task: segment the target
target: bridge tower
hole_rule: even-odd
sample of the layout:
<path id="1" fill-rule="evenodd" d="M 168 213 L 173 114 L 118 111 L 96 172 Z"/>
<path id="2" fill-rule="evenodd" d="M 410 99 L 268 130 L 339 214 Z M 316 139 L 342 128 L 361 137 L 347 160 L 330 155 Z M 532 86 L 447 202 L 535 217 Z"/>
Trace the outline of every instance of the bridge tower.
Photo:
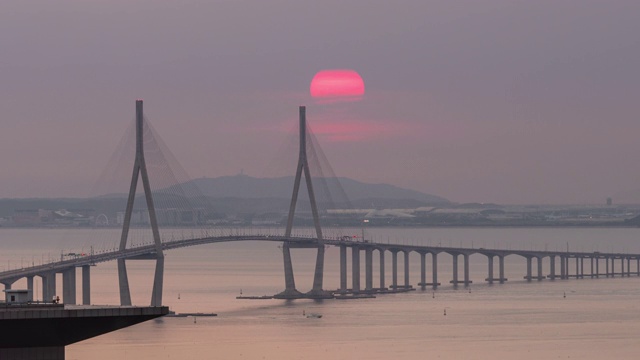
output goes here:
<path id="1" fill-rule="evenodd" d="M 133 208 L 139 176 L 141 176 L 153 237 L 156 249 L 156 264 L 151 303 L 152 306 L 161 306 L 162 302 L 162 298 L 164 267 L 164 258 L 155 209 L 146 164 L 144 153 L 144 125 L 143 104 L 143 100 L 136 100 L 136 148 L 135 159 L 130 187 L 125 214 L 119 250 L 124 251 L 126 247 Z M 118 268 L 120 299 L 121 305 L 131 305 L 131 298 L 126 266 L 125 259 L 118 259 Z"/>
<path id="2" fill-rule="evenodd" d="M 281 298 L 297 298 L 304 297 L 317 298 L 332 297 L 328 293 L 323 290 L 323 281 L 324 253 L 325 249 L 318 211 L 307 156 L 306 106 L 299 106 L 299 155 L 293 191 L 289 210 L 285 235 L 287 237 L 291 236 L 295 211 L 303 172 L 305 179 L 308 194 L 317 238 L 317 255 L 314 276 L 314 280 L 312 289 L 308 294 L 303 294 L 296 290 L 291 257 L 290 249 L 296 245 L 286 242 L 283 245 L 283 249 L 285 277 L 285 291 L 275 296 Z"/>

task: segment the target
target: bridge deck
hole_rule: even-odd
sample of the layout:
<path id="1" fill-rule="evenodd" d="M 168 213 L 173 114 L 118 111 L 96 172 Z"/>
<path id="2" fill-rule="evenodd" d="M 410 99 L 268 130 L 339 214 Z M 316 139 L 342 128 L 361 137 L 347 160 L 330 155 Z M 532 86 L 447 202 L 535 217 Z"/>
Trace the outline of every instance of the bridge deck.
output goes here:
<path id="1" fill-rule="evenodd" d="M 356 241 L 340 239 L 324 239 L 320 242 L 317 238 L 307 237 L 288 237 L 276 235 L 236 235 L 232 236 L 225 236 L 207 237 L 170 241 L 162 243 L 163 250 L 168 250 L 201 245 L 228 242 L 251 241 L 287 242 L 293 245 L 307 246 L 312 245 L 317 246 L 321 243 L 325 245 L 336 246 L 356 247 L 360 249 L 370 248 L 376 250 L 396 252 L 400 251 L 437 254 L 444 253 L 455 255 L 466 255 L 481 254 L 487 256 L 506 256 L 515 255 L 527 258 L 561 257 L 571 258 L 626 259 L 636 260 L 640 259 L 640 254 L 591 252 L 549 251 L 479 248 L 450 247 L 380 243 L 369 241 Z M 130 259 L 148 256 L 156 253 L 156 245 L 147 245 L 125 249 L 100 253 L 72 259 L 6 271 L 0 273 L 0 282 L 10 282 L 25 277 L 36 276 L 47 273 L 58 272 L 74 267 L 80 267 L 120 259 Z"/>

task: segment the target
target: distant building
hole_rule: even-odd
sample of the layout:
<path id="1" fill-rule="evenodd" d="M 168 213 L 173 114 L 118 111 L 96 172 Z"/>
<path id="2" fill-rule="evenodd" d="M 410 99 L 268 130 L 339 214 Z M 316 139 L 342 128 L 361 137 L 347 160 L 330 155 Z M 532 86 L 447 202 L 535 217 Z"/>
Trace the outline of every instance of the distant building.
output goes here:
<path id="1" fill-rule="evenodd" d="M 14 225 L 19 226 L 36 226 L 42 223 L 42 210 L 34 209 L 16 209 L 12 218 Z"/>
<path id="2" fill-rule="evenodd" d="M 31 301 L 30 296 L 30 291 L 25 289 L 24 290 L 18 289 L 8 289 L 4 290 L 5 294 L 5 303 L 10 304 L 18 304 L 22 303 L 23 304 Z"/>
<path id="3" fill-rule="evenodd" d="M 205 222 L 206 217 L 206 213 L 204 209 L 178 209 L 171 208 L 167 209 L 156 209 L 156 216 L 159 225 L 180 226 L 185 226 L 201 224 Z M 131 225 L 150 225 L 150 220 L 149 213 L 147 209 L 133 209 L 131 217 Z M 116 221 L 117 225 L 124 225 L 125 212 L 118 212 L 116 215 Z"/>

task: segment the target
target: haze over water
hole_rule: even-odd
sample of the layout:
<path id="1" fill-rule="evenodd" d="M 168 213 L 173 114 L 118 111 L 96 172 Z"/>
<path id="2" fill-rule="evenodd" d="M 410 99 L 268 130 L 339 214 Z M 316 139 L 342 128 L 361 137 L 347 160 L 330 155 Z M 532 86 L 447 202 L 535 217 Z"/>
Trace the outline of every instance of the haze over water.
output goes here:
<path id="1" fill-rule="evenodd" d="M 281 144 L 284 130 L 295 124 L 298 105 L 309 105 L 308 118 L 317 133 L 337 174 L 367 182 L 386 183 L 434 194 L 458 202 L 601 204 L 610 196 L 617 202 L 640 201 L 640 169 L 637 158 L 639 125 L 637 108 L 640 53 L 638 41 L 640 4 L 637 0 L 523 1 L 487 0 L 405 0 L 397 1 L 185 0 L 178 2 L 105 0 L 3 1 L 0 7 L 0 165 L 4 167 L 0 197 L 85 197 L 132 117 L 134 99 L 143 98 L 147 114 L 191 177 L 233 175 L 244 169 L 248 175 L 259 176 Z M 361 75 L 367 88 L 361 101 L 339 104 L 317 104 L 310 94 L 310 84 L 315 74 L 324 69 L 352 69 Z"/>
<path id="2" fill-rule="evenodd" d="M 568 359 L 635 358 L 640 348 L 636 336 L 640 329 L 640 277 L 525 282 L 525 260 L 512 256 L 506 257 L 506 284 L 485 285 L 487 260 L 484 256 L 471 256 L 471 292 L 460 286 L 456 291 L 448 282 L 451 278 L 451 256 L 439 255 L 439 280 L 443 285 L 435 293 L 430 289 L 361 300 L 292 301 L 268 300 L 261 301 L 235 300 L 242 289 L 243 295 L 273 294 L 284 289 L 282 255 L 276 243 L 244 242 L 201 246 L 170 251 L 166 255 L 164 303 L 177 312 L 215 312 L 220 316 L 212 318 L 168 318 L 149 322 L 67 347 L 67 359 L 355 359 L 429 358 L 452 359 Z M 583 251 L 622 251 L 639 254 L 638 229 L 521 228 L 499 229 L 458 228 L 430 229 L 365 228 L 365 237 L 383 241 L 450 246 L 503 247 L 544 250 L 569 249 Z M 22 239 L 2 248 L 1 266 L 17 267 L 18 261 L 38 263 L 43 256 L 59 256 L 60 249 L 87 251 L 91 246 L 100 247 L 99 239 L 100 230 L 0 229 L 0 242 L 7 244 L 12 239 Z M 116 263 L 111 261 L 92 268 L 92 302 L 96 304 L 118 304 Z M 134 304 L 146 306 L 149 302 L 154 262 L 130 261 L 128 266 Z M 308 250 L 294 250 L 293 255 L 297 288 L 304 291 L 311 287 L 315 253 Z M 338 248 L 328 248 L 326 257 L 325 288 L 338 288 Z M 419 282 L 419 256 L 411 254 L 411 284 Z M 322 319 L 308 319 L 301 315 L 303 311 L 323 314 Z M 391 281 L 391 258 L 386 254 L 387 286 Z M 374 255 L 374 287 L 378 282 L 378 256 Z M 327 230 L 327 232 L 360 233 L 361 229 Z M 399 256 L 399 281 L 403 281 L 402 260 Z M 431 276 L 431 261 L 427 255 L 427 279 Z M 26 287 L 21 281 L 12 288 Z M 544 272 L 548 274 L 548 265 L 545 261 Z M 568 266 L 573 274 L 573 262 Z"/>

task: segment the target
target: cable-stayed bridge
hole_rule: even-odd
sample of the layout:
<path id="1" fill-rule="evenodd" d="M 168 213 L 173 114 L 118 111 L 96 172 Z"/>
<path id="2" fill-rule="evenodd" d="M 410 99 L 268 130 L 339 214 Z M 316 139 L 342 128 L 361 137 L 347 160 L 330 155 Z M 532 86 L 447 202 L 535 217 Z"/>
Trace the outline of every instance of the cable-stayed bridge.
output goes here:
<path id="1" fill-rule="evenodd" d="M 153 168 L 177 184 L 177 177 L 165 167 L 147 164 L 147 153 L 162 153 L 162 146 L 156 146 L 158 141 L 144 119 L 142 101 L 136 103 L 135 140 L 135 155 L 126 206 L 122 221 L 123 225 L 118 248 L 68 260 L 62 260 L 19 269 L 0 272 L 0 281 L 8 289 L 18 280 L 26 278 L 28 289 L 33 293 L 34 277 L 41 277 L 43 300 L 49 300 L 57 294 L 55 275 L 62 273 L 62 289 L 63 301 L 68 304 L 77 304 L 77 268 L 81 268 L 82 280 L 82 304 L 91 304 L 91 266 L 105 261 L 117 261 L 120 298 L 121 305 L 132 305 L 126 263 L 133 260 L 151 260 L 156 262 L 151 300 L 153 306 L 161 306 L 164 277 L 164 251 L 185 247 L 224 242 L 255 241 L 277 242 L 282 244 L 285 289 L 272 297 L 285 299 L 308 298 L 330 298 L 349 295 L 355 297 L 377 293 L 405 291 L 413 289 L 410 279 L 410 252 L 419 253 L 421 261 L 419 286 L 436 288 L 441 285 L 438 275 L 438 255 L 444 253 L 452 256 L 452 279 L 448 282 L 455 285 L 471 285 L 469 259 L 472 254 L 481 254 L 487 258 L 487 283 L 503 283 L 507 280 L 504 273 L 504 258 L 513 255 L 527 259 L 523 277 L 528 280 L 583 278 L 590 277 L 640 276 L 640 254 L 562 251 L 540 251 L 408 245 L 381 243 L 347 237 L 331 238 L 323 235 L 321 216 L 316 199 L 318 189 L 314 188 L 314 172 L 309 159 L 323 159 L 322 153 L 309 143 L 305 107 L 299 108 L 299 149 L 291 200 L 285 228 L 281 234 L 243 234 L 212 236 L 204 235 L 176 240 L 162 240 L 155 200 L 149 168 Z M 290 248 L 315 249 L 317 253 L 312 290 L 306 293 L 299 292 L 296 288 Z M 304 237 L 291 235 L 301 185 L 305 185 L 313 221 L 314 236 Z M 323 286 L 325 246 L 335 246 L 340 248 L 340 288 L 328 290 Z M 136 215 L 135 200 L 144 200 L 144 213 L 152 238 L 151 244 L 133 245 L 131 237 L 132 220 Z M 163 201 L 170 200 L 188 206 L 190 189 L 164 185 Z M 388 251 L 392 256 L 391 266 L 392 280 L 390 285 L 385 284 L 385 255 Z M 374 250 L 379 254 L 379 280 L 374 288 L 373 261 Z M 399 281 L 398 254 L 404 255 L 403 283 Z M 347 249 L 351 249 L 351 286 L 348 288 Z M 360 284 L 361 252 L 364 252 L 365 285 Z M 431 278 L 427 281 L 427 253 L 431 261 Z M 140 186 L 145 197 L 135 197 Z M 462 276 L 459 276 L 459 260 L 462 256 Z M 548 258 L 549 268 L 544 270 L 543 261 Z M 498 263 L 496 275 L 494 261 L 497 257 Z M 326 192 L 321 183 L 321 192 Z"/>

